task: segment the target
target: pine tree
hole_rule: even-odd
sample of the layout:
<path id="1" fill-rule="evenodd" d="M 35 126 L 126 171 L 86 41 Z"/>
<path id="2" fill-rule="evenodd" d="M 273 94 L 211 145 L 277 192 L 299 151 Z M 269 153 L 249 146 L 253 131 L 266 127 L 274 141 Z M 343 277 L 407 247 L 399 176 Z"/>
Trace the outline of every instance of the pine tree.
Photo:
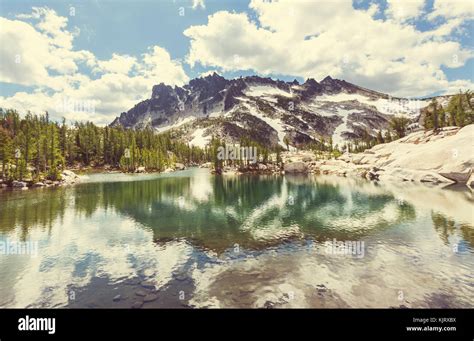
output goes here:
<path id="1" fill-rule="evenodd" d="M 393 116 L 390 122 L 390 126 L 395 132 L 398 138 L 401 138 L 405 136 L 407 127 L 409 122 L 409 119 L 403 116 Z"/>
<path id="2" fill-rule="evenodd" d="M 49 146 L 49 151 L 48 149 L 49 157 L 49 166 L 48 173 L 47 177 L 51 180 L 61 180 L 60 170 L 64 164 L 59 145 L 58 128 L 55 124 L 51 124 L 49 130 L 48 140 Z"/>
<path id="3" fill-rule="evenodd" d="M 43 174 L 54 179 L 59 177 L 60 169 L 64 168 L 65 161 L 71 166 L 78 162 L 85 166 L 96 166 L 108 164 L 114 166 L 126 167 L 126 171 L 132 171 L 141 166 L 145 166 L 147 170 L 163 170 L 166 166 L 170 166 L 177 162 L 188 164 L 210 160 L 210 153 L 201 149 L 173 139 L 170 133 L 156 134 L 151 128 L 141 131 L 127 130 L 120 127 L 116 128 L 107 127 L 101 128 L 90 122 L 80 123 L 75 123 L 73 128 L 68 127 L 64 118 L 61 124 L 51 121 L 47 112 L 41 116 L 33 115 L 29 112 L 22 120 L 16 111 L 10 110 L 4 111 L 0 109 L 0 125 L 2 132 L 0 145 L 2 161 L 6 166 L 1 168 L 4 177 L 13 158 L 14 149 L 19 148 L 21 152 L 21 158 L 14 161 L 18 166 L 12 176 L 18 178 L 26 175 L 28 167 L 32 166 L 35 170 L 35 179 L 39 179 Z M 130 160 L 124 160 L 123 155 L 126 148 L 130 149 L 131 155 Z M 259 146 L 259 150 L 265 158 L 269 150 Z"/>
<path id="4" fill-rule="evenodd" d="M 379 130 L 377 134 L 377 143 L 381 144 L 385 142 L 383 137 L 382 134 L 382 130 Z"/>
<path id="5" fill-rule="evenodd" d="M 283 140 L 283 141 L 287 148 L 287 151 L 289 151 L 289 139 L 286 135 Z"/>
<path id="6" fill-rule="evenodd" d="M 425 128 L 428 129 L 433 129 L 433 131 L 437 131 L 439 128 L 439 116 L 438 105 L 437 100 L 433 99 L 428 108 L 428 113 L 426 114 L 425 121 Z"/>
<path id="7" fill-rule="evenodd" d="M 282 163 L 281 152 L 279 147 L 277 147 L 276 152 L 276 162 L 279 167 L 280 167 Z"/>
<path id="8" fill-rule="evenodd" d="M 46 137 L 42 133 L 42 129 L 41 124 L 39 119 L 35 116 L 35 118 L 33 124 L 34 147 L 33 160 L 33 162 L 35 170 L 35 179 L 39 179 L 41 171 L 41 166 L 43 157 L 42 150 L 43 139 Z"/>
<path id="9" fill-rule="evenodd" d="M 9 133 L 6 129 L 1 126 L 0 127 L 0 157 L 2 164 L 2 178 L 5 179 L 9 176 L 7 167 L 8 167 L 11 161 L 12 155 L 12 140 Z"/>
<path id="10" fill-rule="evenodd" d="M 64 158 L 62 159 L 66 159 L 66 155 L 67 135 L 67 129 L 66 120 L 63 116 L 62 121 L 62 123 L 60 128 L 59 139 L 59 143 L 61 154 L 61 156 Z"/>

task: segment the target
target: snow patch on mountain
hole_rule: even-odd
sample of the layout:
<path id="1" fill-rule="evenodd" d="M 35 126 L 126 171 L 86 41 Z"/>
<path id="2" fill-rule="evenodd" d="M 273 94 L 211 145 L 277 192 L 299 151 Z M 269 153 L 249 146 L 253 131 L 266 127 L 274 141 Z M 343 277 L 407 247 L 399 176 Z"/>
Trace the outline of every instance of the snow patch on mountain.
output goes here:
<path id="1" fill-rule="evenodd" d="M 197 118 L 193 117 L 186 117 L 171 125 L 160 127 L 155 128 L 155 130 L 157 133 L 161 133 L 169 130 L 175 128 L 179 127 L 183 125 L 191 122 L 195 120 Z"/>
<path id="2" fill-rule="evenodd" d="M 429 104 L 429 101 L 423 100 L 415 100 L 395 98 L 379 98 L 375 99 L 360 94 L 346 93 L 342 92 L 335 94 L 324 94 L 315 98 L 311 104 L 316 106 L 323 102 L 331 102 L 335 103 L 352 101 L 356 101 L 362 104 L 375 107 L 378 112 L 389 115 L 407 115 L 411 116 L 418 115 L 421 109 Z"/>
<path id="3" fill-rule="evenodd" d="M 379 99 L 374 103 L 377 110 L 383 113 L 390 115 L 407 115 L 412 117 L 420 114 L 420 110 L 428 105 L 429 101 L 416 100 L 398 99 Z"/>
<path id="4" fill-rule="evenodd" d="M 252 106 L 247 103 L 244 103 L 245 107 L 249 110 L 250 114 L 258 118 L 266 123 L 270 126 L 277 132 L 278 136 L 278 142 L 281 146 L 286 148 L 286 146 L 284 142 L 283 143 L 286 132 L 286 130 L 284 125 L 281 121 L 280 119 L 275 119 L 265 116 L 259 112 L 256 108 Z"/>
<path id="5" fill-rule="evenodd" d="M 192 140 L 190 141 L 190 145 L 198 147 L 203 148 L 207 146 L 211 139 L 211 136 L 204 136 L 205 129 L 203 128 L 199 128 L 194 131 L 194 132 L 191 137 L 192 137 Z"/>
<path id="6" fill-rule="evenodd" d="M 345 132 L 349 132 L 348 121 L 348 116 L 353 113 L 359 113 L 363 111 L 359 110 L 350 110 L 346 109 L 343 107 L 337 107 L 337 115 L 338 115 L 343 119 L 343 123 L 340 124 L 335 130 L 332 137 L 334 147 L 337 143 L 338 147 L 341 147 L 344 143 L 345 139 L 343 137 L 343 133 Z"/>
<path id="7" fill-rule="evenodd" d="M 251 86 L 244 90 L 244 94 L 247 96 L 255 97 L 270 96 L 279 96 L 292 97 L 292 94 L 288 92 L 273 86 L 262 85 L 258 85 L 256 86 Z"/>

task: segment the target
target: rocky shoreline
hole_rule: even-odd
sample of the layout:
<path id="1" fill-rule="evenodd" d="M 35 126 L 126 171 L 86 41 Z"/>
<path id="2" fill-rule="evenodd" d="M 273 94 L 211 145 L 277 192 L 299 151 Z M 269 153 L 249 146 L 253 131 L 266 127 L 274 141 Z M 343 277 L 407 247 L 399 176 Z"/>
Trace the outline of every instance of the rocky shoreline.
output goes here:
<path id="1" fill-rule="evenodd" d="M 428 131 L 418 131 L 398 140 L 388 143 L 377 145 L 363 153 L 353 154 L 345 154 L 336 159 L 328 160 L 316 160 L 312 153 L 300 152 L 294 155 L 289 154 L 285 155 L 286 159 L 284 170 L 288 172 L 326 174 L 361 177 L 374 181 L 389 181 L 402 182 L 407 181 L 434 184 L 466 184 L 469 188 L 474 189 L 474 125 L 469 125 L 462 128 L 456 127 L 441 128 L 438 132 Z"/>
<path id="2" fill-rule="evenodd" d="M 462 128 L 456 127 L 449 127 L 443 128 L 436 132 L 430 131 L 417 131 L 393 142 L 377 145 L 361 153 L 353 154 L 346 153 L 337 158 L 320 160 L 313 151 L 285 152 L 281 154 L 283 164 L 269 163 L 261 163 L 251 164 L 245 167 L 225 166 L 216 172 L 210 162 L 199 165 L 200 168 L 208 168 L 214 174 L 224 175 L 257 174 L 272 174 L 276 175 L 293 174 L 328 174 L 349 177 L 358 177 L 373 181 L 417 182 L 435 185 L 464 184 L 474 191 L 474 124 Z M 64 170 L 61 174 L 61 181 L 46 180 L 37 182 L 29 181 L 13 181 L 7 182 L 0 180 L 0 188 L 21 189 L 64 186 L 71 185 L 81 182 L 80 176 L 70 170 Z M 168 167 L 161 173 L 169 173 L 186 169 L 185 164 L 177 163 L 172 167 Z M 105 167 L 100 169 L 104 172 L 112 174 L 120 171 Z M 148 173 L 144 167 L 138 167 L 133 173 Z"/>
<path id="3" fill-rule="evenodd" d="M 17 180 L 4 180 L 0 178 L 0 189 L 6 189 L 25 190 L 35 188 L 41 188 L 54 187 L 69 186 L 83 182 L 83 176 L 76 174 L 76 172 L 88 174 L 90 172 L 96 173 L 113 174 L 121 173 L 124 174 L 144 174 L 155 173 L 146 171 L 145 167 L 138 167 L 132 172 L 124 172 L 117 168 L 113 168 L 109 166 L 97 167 L 75 168 L 64 170 L 61 173 L 61 180 L 52 181 L 54 180 L 43 179 L 36 181 L 31 179 Z M 170 173 L 176 171 L 183 170 L 187 168 L 186 166 L 180 163 L 176 163 L 173 167 L 166 168 L 162 173 Z"/>
<path id="4" fill-rule="evenodd" d="M 70 170 L 65 170 L 61 172 L 61 180 L 55 181 L 46 179 L 41 181 L 25 180 L 19 181 L 21 180 L 5 181 L 0 178 L 0 188 L 6 189 L 9 188 L 21 190 L 26 190 L 30 188 L 41 188 L 52 187 L 67 186 L 75 184 L 81 182 L 80 178 L 77 174 Z"/>
<path id="5" fill-rule="evenodd" d="M 353 154 L 346 153 L 339 157 L 327 160 L 318 159 L 312 151 L 285 152 L 281 154 L 283 163 L 281 167 L 274 164 L 267 164 L 257 163 L 249 168 L 239 169 L 225 166 L 220 173 L 224 175 L 230 175 L 251 173 L 264 174 L 329 174 L 348 177 L 361 177 L 371 181 L 417 182 L 435 185 L 466 184 L 470 189 L 474 189 L 474 125 L 469 125 L 462 128 L 456 127 L 448 127 L 440 129 L 436 132 L 430 131 L 417 131 L 393 142 L 377 145 L 361 153 Z M 207 168 L 211 165 L 201 165 Z"/>

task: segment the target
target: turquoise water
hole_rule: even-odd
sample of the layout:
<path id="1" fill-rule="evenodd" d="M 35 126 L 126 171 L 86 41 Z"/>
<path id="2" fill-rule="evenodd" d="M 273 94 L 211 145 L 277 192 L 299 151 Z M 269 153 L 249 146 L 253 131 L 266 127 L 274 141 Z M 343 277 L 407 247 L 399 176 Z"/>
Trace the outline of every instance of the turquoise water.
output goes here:
<path id="1" fill-rule="evenodd" d="M 405 183 L 380 185 L 368 181 L 326 176 L 214 176 L 204 169 L 191 169 L 181 172 L 157 175 L 92 174 L 83 183 L 74 187 L 0 192 L 0 240 L 4 245 L 30 245 L 27 254 L 0 254 L 0 307 L 6 307 L 298 307 L 474 307 L 474 301 L 474 195 L 464 187 L 443 189 Z"/>

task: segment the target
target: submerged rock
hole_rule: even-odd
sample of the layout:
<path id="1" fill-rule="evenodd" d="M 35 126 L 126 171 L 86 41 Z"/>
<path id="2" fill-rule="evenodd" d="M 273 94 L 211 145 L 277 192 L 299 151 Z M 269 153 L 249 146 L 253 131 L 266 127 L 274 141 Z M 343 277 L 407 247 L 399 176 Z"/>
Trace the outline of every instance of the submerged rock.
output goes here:
<path id="1" fill-rule="evenodd" d="M 178 281 L 184 281 L 189 278 L 187 273 L 181 272 L 175 272 L 177 273 L 173 273 L 173 278 L 174 278 Z"/>
<path id="2" fill-rule="evenodd" d="M 146 292 L 142 290 L 137 290 L 139 291 L 135 292 L 136 295 L 142 297 L 146 296 L 147 294 Z"/>
<path id="3" fill-rule="evenodd" d="M 150 302 L 154 301 L 158 299 L 158 295 L 154 294 L 149 294 L 147 295 L 143 298 L 144 303 L 145 302 Z"/>
<path id="4" fill-rule="evenodd" d="M 155 284 L 153 282 L 147 281 L 142 281 L 141 284 L 142 287 L 149 289 L 155 289 Z"/>
<path id="5" fill-rule="evenodd" d="M 143 306 L 143 302 L 139 301 L 137 301 L 133 303 L 132 306 L 133 309 L 138 309 L 142 307 Z"/>

